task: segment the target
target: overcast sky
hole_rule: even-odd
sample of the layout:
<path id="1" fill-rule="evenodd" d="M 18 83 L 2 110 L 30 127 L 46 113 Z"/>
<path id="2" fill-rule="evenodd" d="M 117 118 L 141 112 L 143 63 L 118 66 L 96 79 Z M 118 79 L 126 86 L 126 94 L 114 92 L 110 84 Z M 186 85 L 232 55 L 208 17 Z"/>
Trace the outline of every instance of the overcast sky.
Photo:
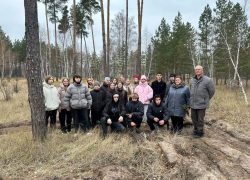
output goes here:
<path id="1" fill-rule="evenodd" d="M 150 34 L 154 35 L 155 31 L 158 27 L 163 17 L 165 18 L 167 23 L 171 25 L 178 11 L 182 14 L 183 22 L 190 22 L 192 26 L 198 29 L 198 21 L 200 16 L 203 11 L 206 4 L 209 4 L 211 8 L 215 8 L 215 0 L 144 0 L 142 26 L 142 31 L 146 26 Z M 8 0 L 1 3 L 0 10 L 0 25 L 6 34 L 10 36 L 11 40 L 20 39 L 24 36 L 25 30 L 24 4 L 23 0 Z M 99 13 L 93 16 L 93 18 L 95 23 L 94 27 L 94 31 L 96 48 L 97 53 L 101 52 L 102 46 L 101 19 L 101 14 Z M 124 11 L 126 7 L 126 0 L 110 0 L 110 19 L 112 19 L 116 13 L 120 12 L 123 8 Z M 38 2 L 38 12 L 39 24 L 44 28 L 46 24 L 44 4 Z M 135 22 L 137 25 L 137 0 L 129 0 L 129 16 L 135 16 Z M 90 51 L 92 51 L 92 39 L 90 34 L 87 40 L 87 45 Z M 108 1 L 104 0 L 105 14 L 105 21 L 106 23 L 107 2 Z M 50 31 L 53 39 L 53 32 L 54 26 L 50 22 Z M 230 0 L 235 3 L 238 2 L 242 4 L 243 0 Z M 69 0 L 69 5 L 73 4 L 73 0 Z M 77 3 L 80 0 L 76 0 Z M 249 16 L 249 11 L 247 13 Z M 90 32 L 90 28 L 88 31 Z"/>

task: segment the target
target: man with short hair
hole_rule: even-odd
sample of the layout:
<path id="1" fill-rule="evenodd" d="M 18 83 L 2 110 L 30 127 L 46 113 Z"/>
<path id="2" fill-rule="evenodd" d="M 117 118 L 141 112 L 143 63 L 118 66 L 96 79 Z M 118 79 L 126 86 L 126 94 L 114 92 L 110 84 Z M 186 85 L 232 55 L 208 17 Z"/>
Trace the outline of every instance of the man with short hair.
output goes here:
<path id="1" fill-rule="evenodd" d="M 109 77 L 105 77 L 103 84 L 103 86 L 101 86 L 100 90 L 105 91 L 103 92 L 107 93 L 107 90 L 110 84 L 110 78 Z"/>
<path id="2" fill-rule="evenodd" d="M 165 94 L 166 87 L 166 83 L 163 81 L 162 80 L 162 73 L 160 72 L 158 72 L 156 76 L 157 80 L 156 81 L 152 82 L 151 88 L 153 89 L 153 97 L 157 94 L 158 94 L 162 97 L 160 98 L 163 99 Z"/>
<path id="3" fill-rule="evenodd" d="M 209 101 L 213 96 L 215 92 L 215 88 L 213 82 L 213 80 L 203 74 L 203 67 L 199 65 L 195 67 L 195 72 L 196 76 L 190 80 L 190 98 L 191 116 L 193 123 L 194 127 L 194 131 L 193 134 L 195 138 L 199 138 L 203 137 L 204 133 L 204 124 L 205 110 L 210 107 L 209 106 Z"/>

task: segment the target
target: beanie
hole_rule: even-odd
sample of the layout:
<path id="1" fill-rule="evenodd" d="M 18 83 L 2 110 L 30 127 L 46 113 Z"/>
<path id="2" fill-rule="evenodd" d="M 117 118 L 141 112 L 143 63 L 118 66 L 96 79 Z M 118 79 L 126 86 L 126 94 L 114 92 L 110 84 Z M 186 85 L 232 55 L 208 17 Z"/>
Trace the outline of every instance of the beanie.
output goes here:
<path id="1" fill-rule="evenodd" d="M 104 82 L 106 82 L 106 80 L 110 79 L 109 80 L 111 79 L 109 77 L 105 77 Z"/>
<path id="2" fill-rule="evenodd" d="M 100 83 L 97 81 L 95 81 L 94 84 L 94 86 L 99 86 L 100 88 Z"/>
<path id="3" fill-rule="evenodd" d="M 137 78 L 139 80 L 140 79 L 139 75 L 135 75 L 134 78 Z"/>

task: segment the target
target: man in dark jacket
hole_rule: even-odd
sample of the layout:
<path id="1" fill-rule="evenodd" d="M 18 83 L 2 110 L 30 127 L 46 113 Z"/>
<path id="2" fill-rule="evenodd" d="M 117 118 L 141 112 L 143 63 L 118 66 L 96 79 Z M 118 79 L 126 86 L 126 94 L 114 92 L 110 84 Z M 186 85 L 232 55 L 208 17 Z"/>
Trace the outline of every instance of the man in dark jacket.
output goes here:
<path id="1" fill-rule="evenodd" d="M 170 117 L 170 115 L 168 111 L 167 106 L 162 102 L 161 97 L 160 95 L 155 95 L 154 99 L 153 100 L 149 106 L 147 112 L 147 122 L 150 127 L 151 131 L 152 131 L 151 134 L 154 134 L 155 130 L 155 128 L 154 124 L 156 124 L 157 130 L 157 132 L 160 132 L 159 127 L 160 127 L 167 123 Z"/>
<path id="2" fill-rule="evenodd" d="M 156 76 L 157 80 L 151 83 L 153 84 L 151 86 L 153 90 L 153 97 L 157 94 L 158 94 L 162 97 L 160 98 L 163 99 L 165 94 L 166 87 L 166 83 L 163 81 L 162 80 L 162 73 L 160 72 L 158 72 Z"/>
<path id="3" fill-rule="evenodd" d="M 94 90 L 89 93 L 91 93 L 92 101 L 91 112 L 92 124 L 92 128 L 94 128 L 96 124 L 96 121 L 99 120 L 99 121 L 101 120 L 102 112 L 105 106 L 106 95 L 104 91 L 100 91 L 100 84 L 97 80 L 94 84 Z"/>
<path id="4" fill-rule="evenodd" d="M 195 68 L 195 72 L 196 76 L 190 81 L 190 98 L 191 116 L 193 123 L 194 127 L 194 131 L 193 134 L 195 138 L 199 138 L 203 137 L 204 131 L 204 124 L 205 110 L 210 107 L 209 106 L 209 102 L 210 100 L 213 96 L 215 92 L 215 88 L 213 82 L 213 80 L 203 74 L 203 70 L 202 66 L 196 66 Z"/>
<path id="5" fill-rule="evenodd" d="M 125 129 L 123 125 L 122 124 L 124 118 L 126 114 L 126 110 L 122 102 L 120 102 L 118 93 L 114 93 L 113 96 L 112 102 L 107 103 L 102 113 L 103 117 L 101 121 L 103 132 L 104 139 L 107 135 L 107 128 L 110 124 L 112 132 L 123 132 Z"/>
<path id="6" fill-rule="evenodd" d="M 142 103 L 142 102 L 139 101 L 139 97 L 138 94 L 134 93 L 132 94 L 131 95 L 131 101 L 128 102 L 126 106 L 127 117 L 128 125 L 129 127 L 133 127 L 136 126 L 136 133 L 140 134 L 140 132 L 141 132 L 139 128 L 140 128 L 142 120 L 142 117 L 144 113 L 144 107 Z"/>
<path id="7" fill-rule="evenodd" d="M 175 79 L 176 75 L 174 74 L 170 74 L 170 81 L 166 86 L 166 88 L 164 98 L 163 100 L 166 104 L 166 99 L 170 88 L 173 84 L 175 81 Z"/>
<path id="8" fill-rule="evenodd" d="M 99 89 L 105 92 L 106 94 L 107 92 L 107 90 L 110 84 L 110 78 L 109 77 L 105 77 L 103 84 L 103 86 Z"/>

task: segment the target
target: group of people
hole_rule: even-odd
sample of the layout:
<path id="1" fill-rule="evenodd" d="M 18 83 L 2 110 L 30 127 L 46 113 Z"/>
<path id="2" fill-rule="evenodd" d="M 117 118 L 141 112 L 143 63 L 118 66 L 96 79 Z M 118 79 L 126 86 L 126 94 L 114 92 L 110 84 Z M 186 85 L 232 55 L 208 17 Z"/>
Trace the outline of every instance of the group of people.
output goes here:
<path id="1" fill-rule="evenodd" d="M 160 132 L 160 128 L 166 125 L 169 130 L 169 119 L 171 118 L 172 125 L 171 129 L 171 133 L 180 136 L 182 132 L 184 118 L 191 108 L 191 116 L 194 127 L 193 137 L 200 138 L 204 135 L 204 123 L 205 111 L 209 106 L 209 101 L 213 96 L 215 92 L 215 88 L 212 79 L 204 75 L 202 66 L 196 66 L 195 71 L 195 77 L 190 82 L 190 88 L 186 85 L 181 76 L 177 76 L 174 74 L 170 74 L 170 83 L 166 84 L 162 79 L 162 75 L 159 71 L 156 76 L 156 80 L 150 86 L 145 75 L 134 77 L 134 84 L 130 84 L 130 79 L 126 79 L 122 76 L 118 79 L 114 78 L 112 82 L 109 77 L 105 77 L 102 87 L 98 81 L 94 81 L 92 78 L 88 78 L 86 85 L 82 82 L 82 77 L 77 74 L 73 76 L 73 83 L 71 86 L 68 78 L 63 78 L 62 83 L 57 90 L 53 84 L 54 80 L 52 76 L 47 76 L 43 84 L 43 90 L 45 99 L 46 121 L 46 125 L 48 125 L 48 119 L 50 116 L 50 127 L 55 129 L 57 109 L 58 110 L 62 133 L 66 133 L 71 131 L 71 122 L 73 117 L 73 121 L 76 137 L 80 127 L 85 132 L 95 127 L 98 121 L 100 121 L 104 138 L 107 136 L 109 125 L 111 128 L 111 132 L 122 132 L 128 127 L 132 132 L 134 128 L 137 134 L 141 133 L 140 127 L 142 122 L 147 122 L 152 134 L 156 132 Z"/>

